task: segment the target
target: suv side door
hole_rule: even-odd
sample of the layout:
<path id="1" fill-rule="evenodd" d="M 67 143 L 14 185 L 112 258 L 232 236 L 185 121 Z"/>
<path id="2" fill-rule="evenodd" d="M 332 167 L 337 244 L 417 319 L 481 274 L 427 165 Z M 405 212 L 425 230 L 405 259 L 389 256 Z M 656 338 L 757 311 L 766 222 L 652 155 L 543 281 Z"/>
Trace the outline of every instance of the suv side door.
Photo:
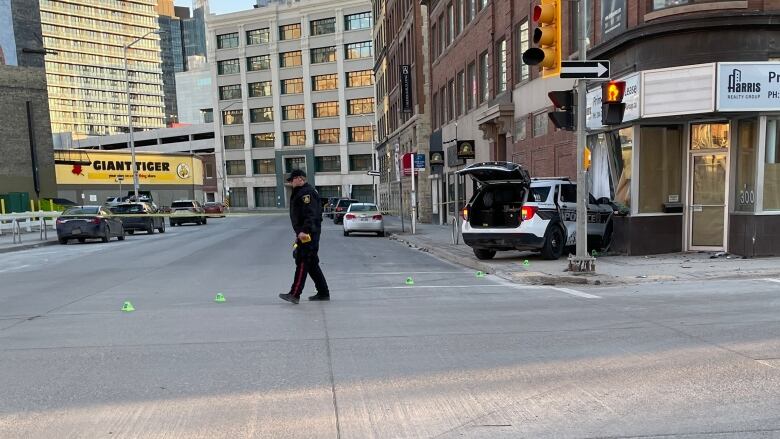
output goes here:
<path id="1" fill-rule="evenodd" d="M 572 183 L 564 182 L 559 185 L 558 197 L 559 197 L 557 201 L 560 209 L 561 220 L 563 221 L 567 231 L 567 246 L 575 245 L 576 241 L 576 229 L 577 207 L 577 185 Z"/>

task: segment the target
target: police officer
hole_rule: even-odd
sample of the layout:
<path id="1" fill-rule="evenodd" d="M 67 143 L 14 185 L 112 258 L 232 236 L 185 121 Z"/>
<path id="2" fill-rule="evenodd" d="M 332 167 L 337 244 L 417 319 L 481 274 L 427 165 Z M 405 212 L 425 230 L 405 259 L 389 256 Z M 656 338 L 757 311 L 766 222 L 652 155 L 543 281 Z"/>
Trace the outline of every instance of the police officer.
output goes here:
<path id="1" fill-rule="evenodd" d="M 322 218 L 322 206 L 318 192 L 306 180 L 306 172 L 295 168 L 290 174 L 287 180 L 293 188 L 290 200 L 290 215 L 293 229 L 296 235 L 296 249 L 294 253 L 296 265 L 295 277 L 289 293 L 279 295 L 280 298 L 294 304 L 298 304 L 308 274 L 314 282 L 318 293 L 308 298 L 313 301 L 325 301 L 330 300 L 328 285 L 319 265 L 318 253 Z"/>

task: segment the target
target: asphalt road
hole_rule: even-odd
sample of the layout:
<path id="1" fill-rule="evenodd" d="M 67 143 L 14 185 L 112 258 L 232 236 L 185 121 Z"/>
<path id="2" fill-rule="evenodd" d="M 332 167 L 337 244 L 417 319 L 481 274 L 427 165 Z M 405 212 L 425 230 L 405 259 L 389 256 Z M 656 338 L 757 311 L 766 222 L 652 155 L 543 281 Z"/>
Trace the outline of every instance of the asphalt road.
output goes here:
<path id="1" fill-rule="evenodd" d="M 332 302 L 291 305 L 276 298 L 292 282 L 291 232 L 285 215 L 210 220 L 209 225 L 171 228 L 163 235 L 129 237 L 125 242 L 71 244 L 0 255 L 0 438 L 618 438 L 780 438 L 780 283 L 763 280 L 657 284 L 616 288 L 575 289 L 513 285 L 491 276 L 483 278 L 391 240 L 372 237 L 343 237 L 338 227 L 326 222 L 321 260 L 334 297 Z M 120 312 L 125 300 L 133 302 L 135 313 Z M 227 303 L 214 303 L 216 293 L 224 293 Z M 414 276 L 415 286 L 404 285 L 407 276 Z M 309 281 L 305 294 L 314 293 Z"/>

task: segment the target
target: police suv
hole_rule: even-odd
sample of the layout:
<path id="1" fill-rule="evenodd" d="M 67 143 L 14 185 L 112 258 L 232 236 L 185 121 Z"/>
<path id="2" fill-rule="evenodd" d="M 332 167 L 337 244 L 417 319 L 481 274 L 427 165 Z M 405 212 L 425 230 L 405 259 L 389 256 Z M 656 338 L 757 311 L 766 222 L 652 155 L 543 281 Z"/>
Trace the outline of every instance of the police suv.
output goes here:
<path id="1" fill-rule="evenodd" d="M 476 183 L 477 189 L 461 213 L 463 218 L 462 233 L 464 242 L 471 247 L 478 259 L 492 259 L 497 251 L 524 250 L 539 251 L 545 259 L 559 259 L 567 247 L 576 245 L 576 200 L 577 186 L 567 178 L 530 178 L 528 173 L 521 165 L 510 162 L 486 162 L 472 164 L 457 173 L 471 176 Z M 605 249 L 609 247 L 612 237 L 612 218 L 614 207 L 608 199 L 596 200 L 591 195 L 588 207 L 588 248 Z"/>

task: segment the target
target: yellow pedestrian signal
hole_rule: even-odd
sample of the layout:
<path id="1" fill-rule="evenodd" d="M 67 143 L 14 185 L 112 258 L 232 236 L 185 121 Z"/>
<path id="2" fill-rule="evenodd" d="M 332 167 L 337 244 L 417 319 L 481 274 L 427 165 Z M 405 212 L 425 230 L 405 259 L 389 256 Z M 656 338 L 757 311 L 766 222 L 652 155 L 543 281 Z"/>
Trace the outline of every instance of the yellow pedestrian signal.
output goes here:
<path id="1" fill-rule="evenodd" d="M 541 0 L 540 4 L 534 7 L 532 18 L 536 25 L 532 40 L 538 47 L 530 48 L 523 53 L 522 59 L 525 64 L 541 66 L 543 77 L 559 76 L 562 57 L 562 10 L 561 0 Z"/>

